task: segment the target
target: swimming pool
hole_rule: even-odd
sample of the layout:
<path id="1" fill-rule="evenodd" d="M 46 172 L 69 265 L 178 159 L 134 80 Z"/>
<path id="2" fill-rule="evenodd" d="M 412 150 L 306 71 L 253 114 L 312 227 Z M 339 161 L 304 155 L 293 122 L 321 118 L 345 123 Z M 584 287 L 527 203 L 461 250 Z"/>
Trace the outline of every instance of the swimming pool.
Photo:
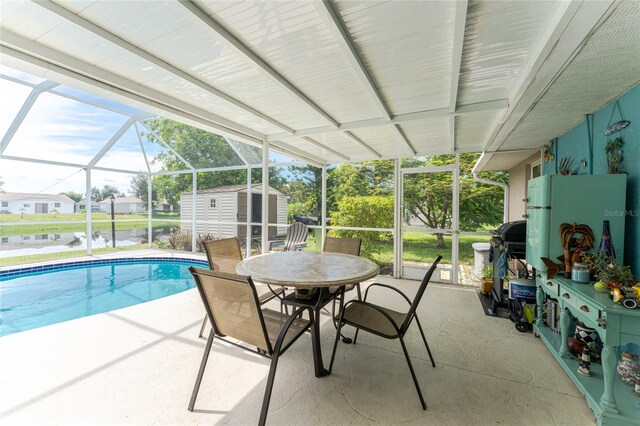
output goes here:
<path id="1" fill-rule="evenodd" d="M 134 258 L 93 260 L 18 269 L 0 272 L 0 336 L 7 335 L 31 329 L 113 310 L 145 302 L 181 292 L 194 287 L 193 280 L 188 270 L 189 266 L 208 268 L 208 262 L 201 260 L 156 257 L 154 258 Z"/>

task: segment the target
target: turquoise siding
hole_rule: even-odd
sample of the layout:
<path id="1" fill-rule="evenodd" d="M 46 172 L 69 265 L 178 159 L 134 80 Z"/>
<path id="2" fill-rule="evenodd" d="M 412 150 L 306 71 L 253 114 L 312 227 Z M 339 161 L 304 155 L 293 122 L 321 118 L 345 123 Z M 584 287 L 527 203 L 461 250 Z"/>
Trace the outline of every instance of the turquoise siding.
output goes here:
<path id="1" fill-rule="evenodd" d="M 624 140 L 622 165 L 628 176 L 627 189 L 626 238 L 624 243 L 625 253 L 625 264 L 631 265 L 636 277 L 640 277 L 640 84 L 638 84 L 598 111 L 593 114 L 593 174 L 607 174 L 607 166 L 604 148 L 609 138 L 603 135 L 608 123 L 615 101 L 618 100 L 625 119 L 631 122 L 627 129 L 612 136 L 622 135 Z M 583 121 L 557 139 L 556 147 L 557 153 L 554 160 L 544 164 L 544 174 L 555 174 L 561 157 L 570 157 L 573 161 L 572 166 L 579 169 L 579 174 L 588 174 L 588 168 L 582 168 L 579 163 L 583 158 L 589 160 L 587 124 Z M 612 121 L 620 120 L 617 110 Z M 601 229 L 594 230 L 598 239 Z"/>

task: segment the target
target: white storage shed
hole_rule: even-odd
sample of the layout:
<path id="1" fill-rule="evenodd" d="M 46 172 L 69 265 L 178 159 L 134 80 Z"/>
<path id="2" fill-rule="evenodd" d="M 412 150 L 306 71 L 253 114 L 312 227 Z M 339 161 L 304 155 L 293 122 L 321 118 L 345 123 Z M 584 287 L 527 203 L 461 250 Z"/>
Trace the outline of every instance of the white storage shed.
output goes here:
<path id="1" fill-rule="evenodd" d="M 240 225 L 236 222 L 247 222 L 247 185 L 230 185 L 196 191 L 196 233 L 209 233 L 219 238 L 236 237 L 242 238 L 246 237 L 246 225 Z M 288 205 L 286 195 L 269 186 L 269 223 L 287 225 Z M 254 184 L 252 188 L 252 215 L 251 222 L 260 223 L 262 219 L 261 209 L 262 191 L 261 184 Z M 180 196 L 180 214 L 181 220 L 190 221 L 192 217 L 192 192 L 183 192 Z M 269 227 L 269 237 L 286 234 L 286 226 Z M 252 233 L 260 236 L 260 226 L 254 226 Z M 183 224 L 182 229 L 190 230 L 190 224 Z M 231 222 L 234 224 L 223 224 L 219 222 Z"/>

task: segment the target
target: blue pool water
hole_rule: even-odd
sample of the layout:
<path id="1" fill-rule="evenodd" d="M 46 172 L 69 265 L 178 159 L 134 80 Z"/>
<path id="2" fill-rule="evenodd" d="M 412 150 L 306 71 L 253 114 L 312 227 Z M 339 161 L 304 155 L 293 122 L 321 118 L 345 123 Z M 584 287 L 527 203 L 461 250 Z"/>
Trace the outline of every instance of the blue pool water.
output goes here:
<path id="1" fill-rule="evenodd" d="M 170 258 L 156 260 L 132 259 L 120 259 L 116 261 L 97 261 L 81 262 L 33 270 L 24 269 L 10 273 L 3 272 L 0 278 L 0 336 L 18 332 L 117 309 L 153 300 L 184 291 L 194 287 L 194 283 L 187 267 L 192 266 L 208 268 L 207 263 L 202 261 Z"/>

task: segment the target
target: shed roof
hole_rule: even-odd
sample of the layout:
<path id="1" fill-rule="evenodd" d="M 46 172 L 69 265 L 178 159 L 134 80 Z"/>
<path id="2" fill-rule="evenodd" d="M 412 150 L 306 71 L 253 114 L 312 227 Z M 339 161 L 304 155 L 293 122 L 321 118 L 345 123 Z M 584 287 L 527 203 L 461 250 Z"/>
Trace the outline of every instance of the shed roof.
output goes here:
<path id="1" fill-rule="evenodd" d="M 638 82 L 640 74 L 640 2 L 630 0 L 572 1 L 356 1 L 162 1 L 148 2 L 99 0 L 91 2 L 2 2 L 1 60 L 3 64 L 255 145 L 267 140 L 273 149 L 304 160 L 322 164 L 469 151 L 497 152 L 535 149 L 574 126 L 582 118 Z"/>
<path id="2" fill-rule="evenodd" d="M 247 193 L 247 185 L 243 184 L 244 185 L 228 185 L 205 189 L 198 189 L 197 194 L 225 193 L 232 192 Z M 252 193 L 258 194 L 262 193 L 262 184 L 252 184 Z M 270 186 L 268 186 L 269 194 L 274 195 L 284 195 L 283 193 Z M 187 192 L 182 192 L 181 195 L 193 194 L 191 190 Z"/>

